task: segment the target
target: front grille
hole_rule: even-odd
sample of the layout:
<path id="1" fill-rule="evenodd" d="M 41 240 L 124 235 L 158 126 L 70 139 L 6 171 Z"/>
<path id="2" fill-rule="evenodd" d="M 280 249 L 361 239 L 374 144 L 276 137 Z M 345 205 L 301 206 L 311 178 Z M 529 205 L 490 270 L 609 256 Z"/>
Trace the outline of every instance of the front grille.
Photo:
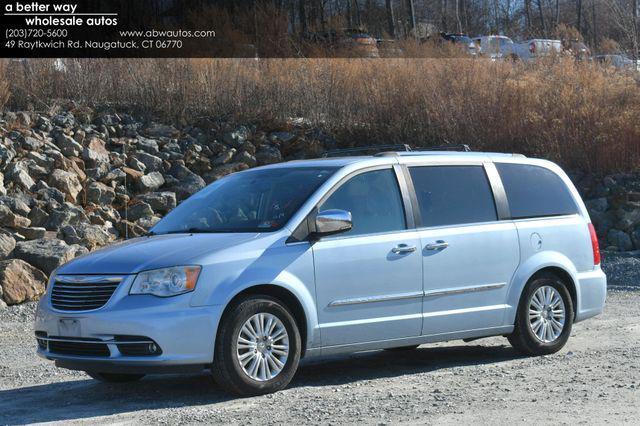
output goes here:
<path id="1" fill-rule="evenodd" d="M 56 277 L 52 288 L 51 301 L 53 307 L 60 310 L 69 311 L 80 311 L 97 309 L 105 305 L 112 295 L 120 283 L 122 277 L 94 276 L 68 276 L 64 277 Z"/>
<path id="2" fill-rule="evenodd" d="M 48 344 L 50 352 L 58 354 L 82 356 L 108 357 L 111 355 L 107 344 L 101 343 L 99 339 L 92 339 L 70 338 L 51 336 Z"/>

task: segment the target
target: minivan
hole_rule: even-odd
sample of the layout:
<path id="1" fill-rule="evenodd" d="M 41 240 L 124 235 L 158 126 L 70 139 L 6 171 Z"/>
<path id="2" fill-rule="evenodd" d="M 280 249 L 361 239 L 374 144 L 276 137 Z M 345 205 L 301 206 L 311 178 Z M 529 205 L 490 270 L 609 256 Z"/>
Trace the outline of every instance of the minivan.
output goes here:
<path id="1" fill-rule="evenodd" d="M 607 280 L 601 268 L 598 241 L 583 201 L 565 173 L 553 162 L 509 154 L 415 151 L 294 161 L 250 169 L 221 178 L 180 204 L 144 235 L 77 258 L 54 271 L 38 307 L 34 325 L 39 355 L 64 368 L 82 370 L 99 381 L 132 382 L 146 374 L 210 371 L 220 387 L 239 395 L 257 395 L 281 390 L 292 380 L 301 358 L 379 349 L 412 349 L 424 343 L 504 335 L 517 352 L 531 356 L 556 353 L 567 343 L 573 324 L 603 312 Z"/>

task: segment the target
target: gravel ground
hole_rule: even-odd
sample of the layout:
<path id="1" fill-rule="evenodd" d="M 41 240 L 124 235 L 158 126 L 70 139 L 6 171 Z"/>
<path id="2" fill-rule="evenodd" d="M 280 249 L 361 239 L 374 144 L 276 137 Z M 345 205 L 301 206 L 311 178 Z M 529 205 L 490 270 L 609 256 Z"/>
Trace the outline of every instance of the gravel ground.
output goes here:
<path id="1" fill-rule="evenodd" d="M 562 351 L 551 356 L 528 358 L 518 356 L 503 338 L 492 338 L 466 343 L 459 341 L 422 346 L 415 351 L 399 352 L 376 351 L 305 362 L 288 389 L 273 395 L 241 399 L 227 395 L 217 388 L 206 374 L 186 376 L 153 376 L 134 384 L 109 385 L 96 382 L 81 373 L 58 369 L 36 356 L 32 335 L 33 303 L 0 310 L 0 424 L 55 422 L 91 424 L 154 424 L 219 423 L 244 424 L 361 423 L 365 424 L 420 423 L 454 424 L 471 423 L 511 424 L 515 422 L 603 424 L 637 424 L 640 414 L 640 309 L 640 293 L 638 289 L 639 259 L 608 254 L 606 268 L 612 279 L 605 314 L 575 326 L 570 341 Z"/>

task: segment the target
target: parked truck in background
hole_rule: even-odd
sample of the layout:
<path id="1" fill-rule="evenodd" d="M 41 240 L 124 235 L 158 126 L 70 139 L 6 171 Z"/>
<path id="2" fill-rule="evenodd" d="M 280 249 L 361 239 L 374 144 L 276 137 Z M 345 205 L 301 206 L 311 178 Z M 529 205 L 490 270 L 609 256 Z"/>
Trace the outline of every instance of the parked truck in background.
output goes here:
<path id="1" fill-rule="evenodd" d="M 563 48 L 561 40 L 545 39 L 531 39 L 522 42 L 514 43 L 513 46 L 513 59 L 517 59 L 525 61 L 534 61 L 540 58 L 563 54 Z"/>

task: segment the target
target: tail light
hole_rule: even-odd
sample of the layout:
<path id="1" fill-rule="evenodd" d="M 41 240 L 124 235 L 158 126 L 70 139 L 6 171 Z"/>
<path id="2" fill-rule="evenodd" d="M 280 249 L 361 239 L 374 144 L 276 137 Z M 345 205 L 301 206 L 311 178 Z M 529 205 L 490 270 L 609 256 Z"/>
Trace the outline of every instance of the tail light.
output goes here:
<path id="1" fill-rule="evenodd" d="M 536 53 L 536 49 L 535 42 L 531 42 L 529 45 L 529 50 L 531 54 L 535 54 Z"/>
<path id="2" fill-rule="evenodd" d="M 592 223 L 588 224 L 589 229 L 592 247 L 594 265 L 599 265 L 601 261 L 600 251 L 599 246 L 597 235 L 594 227 Z"/>

